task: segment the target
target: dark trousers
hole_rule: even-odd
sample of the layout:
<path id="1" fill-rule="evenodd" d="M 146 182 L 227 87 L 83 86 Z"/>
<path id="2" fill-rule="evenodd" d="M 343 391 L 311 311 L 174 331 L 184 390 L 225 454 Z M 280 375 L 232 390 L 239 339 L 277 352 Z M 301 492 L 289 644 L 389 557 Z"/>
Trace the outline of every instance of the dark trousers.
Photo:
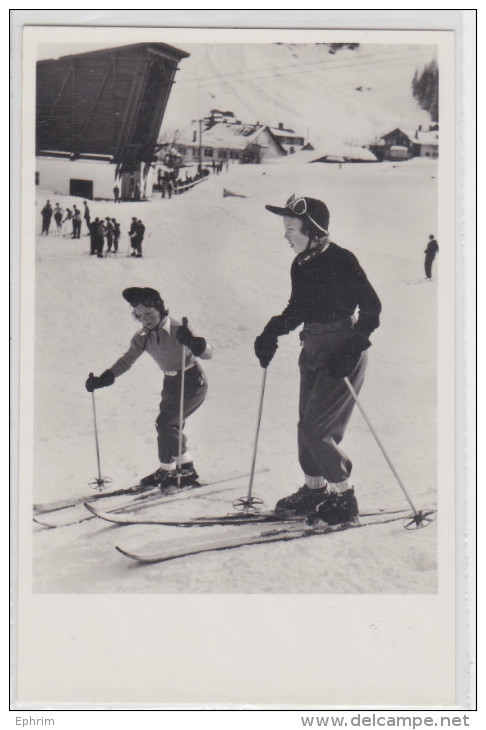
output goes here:
<path id="1" fill-rule="evenodd" d="M 81 225 L 81 221 L 73 220 L 73 238 L 80 238 Z"/>
<path id="2" fill-rule="evenodd" d="M 431 257 L 426 255 L 425 260 L 425 265 L 424 263 L 426 277 L 428 278 L 432 278 L 432 265 L 435 257 L 433 256 Z"/>
<path id="3" fill-rule="evenodd" d="M 180 427 L 179 429 L 181 382 L 181 372 L 174 376 L 165 375 L 158 415 L 156 422 L 159 462 L 167 464 L 178 457 Z M 186 371 L 184 377 L 184 400 L 182 429 L 185 425 L 185 420 L 201 406 L 205 399 L 208 387 L 205 375 L 197 362 L 193 367 Z M 183 432 L 182 437 L 182 455 L 187 451 L 187 438 Z"/>
<path id="4" fill-rule="evenodd" d="M 336 331 L 312 333 L 312 328 L 326 327 L 324 325 L 310 325 L 311 330 L 304 341 L 304 346 L 299 362 L 301 377 L 299 405 L 298 442 L 299 461 L 304 474 L 311 476 L 323 476 L 327 482 L 336 483 L 346 480 L 351 475 L 352 463 L 348 456 L 339 446 L 353 410 L 355 403 L 343 379 L 336 379 L 329 374 L 326 364 L 333 351 L 350 336 L 350 325 Z M 367 360 L 367 353 L 363 352 L 349 378 L 357 393 L 363 384 Z"/>
<path id="5" fill-rule="evenodd" d="M 42 231 L 41 235 L 45 233 L 47 236 L 49 233 L 50 224 L 51 220 L 51 216 L 43 216 L 42 221 Z"/>

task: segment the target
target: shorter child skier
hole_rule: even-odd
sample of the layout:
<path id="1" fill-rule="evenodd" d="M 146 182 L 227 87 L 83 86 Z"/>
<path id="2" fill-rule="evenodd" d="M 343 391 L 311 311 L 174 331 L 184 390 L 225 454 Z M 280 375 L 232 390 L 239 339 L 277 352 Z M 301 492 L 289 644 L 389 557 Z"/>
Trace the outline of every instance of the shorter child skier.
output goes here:
<path id="1" fill-rule="evenodd" d="M 164 378 L 158 417 L 156 423 L 159 465 L 155 472 L 143 478 L 139 485 L 141 489 L 159 486 L 163 491 L 172 486 L 186 486 L 194 483 L 199 478 L 188 450 L 186 435 L 182 433 L 181 463 L 178 464 L 180 429 L 180 404 L 182 380 L 182 361 L 184 348 L 184 380 L 183 425 L 186 419 L 199 408 L 205 399 L 208 387 L 205 375 L 196 358 L 211 359 L 213 352 L 212 348 L 203 337 L 194 337 L 184 317 L 182 322 L 171 318 L 158 291 L 150 288 L 131 287 L 123 291 L 123 298 L 133 307 L 132 314 L 142 324 L 142 328 L 133 337 L 129 348 L 124 355 L 98 377 L 90 373 L 85 386 L 89 393 L 96 389 L 112 385 L 115 379 L 128 370 L 143 352 L 149 353 L 164 373 Z"/>

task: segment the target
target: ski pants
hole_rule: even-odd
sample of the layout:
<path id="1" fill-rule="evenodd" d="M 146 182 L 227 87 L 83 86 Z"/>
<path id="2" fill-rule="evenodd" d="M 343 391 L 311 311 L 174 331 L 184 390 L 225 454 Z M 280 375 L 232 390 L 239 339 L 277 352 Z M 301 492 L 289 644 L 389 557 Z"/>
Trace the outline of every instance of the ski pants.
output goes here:
<path id="1" fill-rule="evenodd" d="M 165 375 L 158 415 L 156 422 L 159 462 L 166 464 L 170 463 L 178 457 L 180 425 L 179 421 L 180 417 L 181 371 L 174 375 Z M 205 399 L 208 387 L 205 375 L 198 363 L 196 361 L 193 366 L 186 370 L 184 376 L 184 392 L 183 421 L 182 428 L 184 429 L 186 419 L 199 408 Z M 187 438 L 183 432 L 182 437 L 182 455 L 187 451 Z"/>
<path id="2" fill-rule="evenodd" d="M 427 278 L 432 278 L 432 266 L 435 256 L 428 256 L 426 255 L 424 264 L 425 272 Z"/>
<path id="3" fill-rule="evenodd" d="M 51 216 L 43 216 L 42 221 L 42 231 L 41 235 L 45 233 L 47 235 L 49 234 L 49 230 L 51 221 Z"/>
<path id="4" fill-rule="evenodd" d="M 298 441 L 299 462 L 306 476 L 321 476 L 331 484 L 346 480 L 351 475 L 352 463 L 346 454 L 339 446 L 350 418 L 355 403 L 351 394 L 343 379 L 337 379 L 331 376 L 327 369 L 327 363 L 330 356 L 351 334 L 351 319 L 340 322 L 327 324 L 313 323 L 305 326 L 302 334 L 303 348 L 299 361 L 301 376 L 299 406 Z M 363 384 L 367 360 L 367 353 L 363 351 L 349 379 L 357 393 Z"/>

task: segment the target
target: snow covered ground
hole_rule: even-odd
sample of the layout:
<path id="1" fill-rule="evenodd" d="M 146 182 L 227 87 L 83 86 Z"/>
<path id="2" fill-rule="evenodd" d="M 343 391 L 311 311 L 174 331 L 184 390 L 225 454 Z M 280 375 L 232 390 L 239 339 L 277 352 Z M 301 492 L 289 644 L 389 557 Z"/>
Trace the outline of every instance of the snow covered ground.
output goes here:
<path id="1" fill-rule="evenodd" d="M 418 508 L 436 505 L 436 281 L 424 281 L 423 252 L 429 233 L 437 233 L 436 162 L 415 158 L 409 162 L 354 165 L 290 164 L 286 161 L 260 166 L 232 165 L 228 171 L 178 198 L 117 205 L 97 200 L 90 204 L 91 216 L 117 216 L 123 230 L 117 258 L 88 257 L 89 238 L 40 237 L 40 209 L 47 197 L 65 207 L 74 201 L 46 190 L 37 190 L 35 381 L 35 480 L 32 499 L 37 503 L 86 494 L 97 471 L 91 396 L 83 388 L 89 371 L 99 374 L 123 353 L 137 327 L 120 292 L 130 285 L 158 288 L 175 317 L 187 316 L 193 329 L 213 343 L 214 360 L 202 363 L 211 385 L 206 403 L 188 422 L 189 447 L 203 481 L 230 479 L 210 492 L 143 512 L 149 516 L 162 513 L 169 519 L 232 512 L 232 500 L 246 494 L 263 372 L 253 353 L 253 341 L 271 315 L 281 312 L 289 297 L 291 252 L 283 238 L 283 223 L 264 209 L 264 203 L 282 204 L 292 192 L 323 198 L 331 209 L 331 238 L 356 254 L 383 302 L 382 326 L 374 333 L 362 402 Z M 117 527 L 94 518 L 79 525 L 50 530 L 34 525 L 34 592 L 63 593 L 434 593 L 437 589 L 436 524 L 425 530 L 409 532 L 396 523 L 292 542 L 241 548 L 139 568 L 115 551 L 114 546 L 154 548 L 173 538 L 194 534 L 181 528 L 134 526 Z M 95 392 L 103 475 L 112 476 L 114 488 L 130 485 L 157 466 L 155 422 L 163 376 L 149 357 L 142 357 L 113 387 Z M 296 444 L 299 345 L 297 332 L 283 339 L 268 372 L 254 488 L 268 508 L 302 484 Z M 408 507 L 403 495 L 359 412 L 355 409 L 343 445 L 354 461 L 353 480 L 362 511 Z M 147 228 L 143 259 L 127 258 L 129 221 L 134 214 L 143 220 Z M 247 197 L 223 197 L 223 188 Z M 200 528 L 216 535 L 222 528 Z"/>

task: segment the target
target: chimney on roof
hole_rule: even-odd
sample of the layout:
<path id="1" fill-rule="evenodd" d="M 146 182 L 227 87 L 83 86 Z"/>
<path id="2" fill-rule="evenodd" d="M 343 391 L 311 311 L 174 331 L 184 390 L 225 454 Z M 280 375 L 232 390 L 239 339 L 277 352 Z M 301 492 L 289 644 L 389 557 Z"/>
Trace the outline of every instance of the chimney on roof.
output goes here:
<path id="1" fill-rule="evenodd" d="M 284 128 L 283 123 L 281 122 L 278 123 L 278 128 L 279 130 L 283 130 Z"/>

